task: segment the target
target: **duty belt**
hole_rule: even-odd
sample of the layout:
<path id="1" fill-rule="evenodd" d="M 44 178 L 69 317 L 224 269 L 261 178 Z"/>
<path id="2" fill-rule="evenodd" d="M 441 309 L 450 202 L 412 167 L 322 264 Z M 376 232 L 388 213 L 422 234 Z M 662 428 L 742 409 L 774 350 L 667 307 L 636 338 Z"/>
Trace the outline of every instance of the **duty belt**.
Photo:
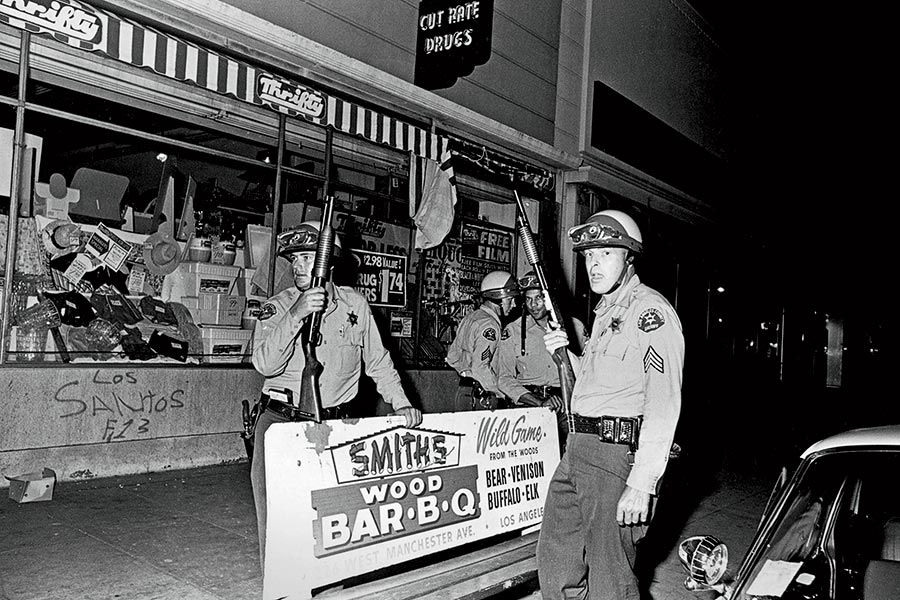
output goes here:
<path id="1" fill-rule="evenodd" d="M 293 421 L 310 421 L 314 420 L 314 415 L 305 411 L 291 404 L 270 398 L 265 394 L 263 394 L 263 401 L 265 401 L 267 409 L 283 416 Z M 323 407 L 322 412 L 323 419 L 339 419 L 348 417 L 348 410 L 342 405 L 332 407 Z"/>
<path id="2" fill-rule="evenodd" d="M 621 417 L 603 416 L 594 418 L 577 415 L 571 415 L 570 429 L 577 433 L 586 433 L 598 435 L 602 441 L 607 443 L 627 445 L 632 453 L 637 450 L 642 417 Z"/>
<path id="3" fill-rule="evenodd" d="M 536 394 L 544 398 L 551 396 L 562 397 L 561 388 L 557 386 L 527 385 L 523 386 L 530 391 L 529 392 Z"/>

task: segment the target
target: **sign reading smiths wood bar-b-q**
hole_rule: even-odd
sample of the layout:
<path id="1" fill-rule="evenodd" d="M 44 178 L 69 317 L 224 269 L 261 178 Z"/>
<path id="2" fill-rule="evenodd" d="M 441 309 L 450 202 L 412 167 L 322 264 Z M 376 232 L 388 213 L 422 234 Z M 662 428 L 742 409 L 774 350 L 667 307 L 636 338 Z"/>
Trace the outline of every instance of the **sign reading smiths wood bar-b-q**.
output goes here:
<path id="1" fill-rule="evenodd" d="M 268 513 L 264 598 L 309 599 L 310 591 L 348 578 L 506 532 L 515 531 L 540 524 L 547 487 L 559 459 L 556 417 L 546 408 L 426 414 L 420 427 L 409 429 L 401 417 L 385 417 L 316 423 L 288 423 L 272 425 L 265 437 Z"/>
<path id="2" fill-rule="evenodd" d="M 485 64 L 491 55 L 493 0 L 422 0 L 419 5 L 417 45 L 414 82 L 417 86 L 431 90 L 451 87 L 459 77 L 471 74 L 476 66 Z"/>

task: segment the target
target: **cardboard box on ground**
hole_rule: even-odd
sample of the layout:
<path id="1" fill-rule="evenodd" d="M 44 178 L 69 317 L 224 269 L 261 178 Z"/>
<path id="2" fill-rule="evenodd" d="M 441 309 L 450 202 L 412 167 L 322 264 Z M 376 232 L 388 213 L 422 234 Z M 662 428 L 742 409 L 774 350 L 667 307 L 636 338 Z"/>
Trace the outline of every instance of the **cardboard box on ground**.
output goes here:
<path id="1" fill-rule="evenodd" d="M 12 500 L 19 503 L 46 501 L 52 500 L 56 479 L 56 473 L 51 469 L 45 467 L 39 472 L 28 473 L 5 477 L 9 482 L 8 496 Z"/>

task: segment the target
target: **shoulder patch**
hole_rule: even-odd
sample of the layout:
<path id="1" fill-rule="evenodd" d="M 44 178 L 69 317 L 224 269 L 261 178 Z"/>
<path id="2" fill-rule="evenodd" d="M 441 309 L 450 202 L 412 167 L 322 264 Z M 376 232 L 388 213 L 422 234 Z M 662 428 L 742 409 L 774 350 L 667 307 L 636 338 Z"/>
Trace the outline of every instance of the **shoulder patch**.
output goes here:
<path id="1" fill-rule="evenodd" d="M 275 305 L 271 303 L 266 303 L 260 310 L 258 320 L 263 321 L 268 319 L 277 314 L 277 309 Z"/>
<path id="2" fill-rule="evenodd" d="M 501 334 L 501 340 L 505 340 L 510 338 L 511 334 L 509 330 L 509 328 L 504 328 Z"/>
<path id="3" fill-rule="evenodd" d="M 487 327 L 483 332 L 483 337 L 490 341 L 497 341 L 497 330 L 492 327 Z"/>
<path id="4" fill-rule="evenodd" d="M 651 332 L 660 328 L 665 324 L 665 320 L 661 312 L 656 308 L 648 308 L 641 313 L 638 319 L 638 328 L 646 333 Z"/>

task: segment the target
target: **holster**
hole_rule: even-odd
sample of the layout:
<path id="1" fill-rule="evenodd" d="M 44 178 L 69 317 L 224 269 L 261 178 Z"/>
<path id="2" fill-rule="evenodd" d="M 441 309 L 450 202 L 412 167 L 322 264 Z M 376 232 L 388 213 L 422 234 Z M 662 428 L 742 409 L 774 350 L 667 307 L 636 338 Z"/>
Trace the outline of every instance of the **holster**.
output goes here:
<path id="1" fill-rule="evenodd" d="M 260 399 L 251 408 L 247 399 L 242 400 L 242 409 L 243 431 L 240 435 L 243 439 L 248 458 L 252 462 L 253 454 L 255 430 L 260 417 L 265 411 L 270 396 L 261 393 Z"/>
<path id="2" fill-rule="evenodd" d="M 477 381 L 473 380 L 472 390 L 473 404 L 473 410 L 495 410 L 499 408 L 503 408 L 503 400 L 497 395 L 492 392 L 488 391 Z"/>

